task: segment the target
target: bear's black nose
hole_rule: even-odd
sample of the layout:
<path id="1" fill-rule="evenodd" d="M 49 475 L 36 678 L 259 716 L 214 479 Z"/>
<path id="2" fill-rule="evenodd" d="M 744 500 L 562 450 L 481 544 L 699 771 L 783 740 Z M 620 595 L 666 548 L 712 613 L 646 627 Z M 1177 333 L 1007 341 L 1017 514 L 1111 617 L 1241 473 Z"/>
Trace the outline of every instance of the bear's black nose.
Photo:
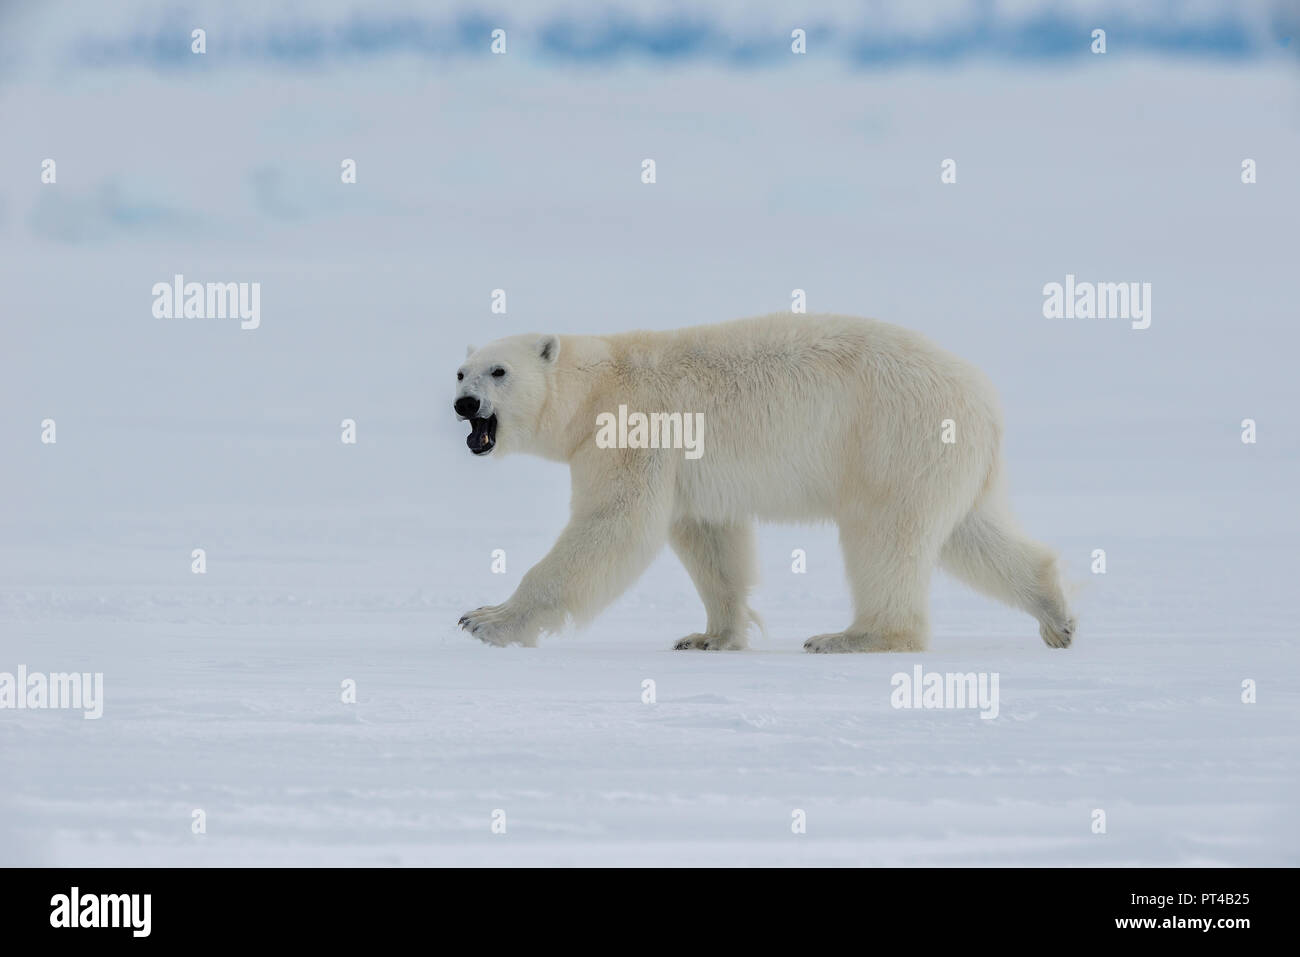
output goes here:
<path id="1" fill-rule="evenodd" d="M 480 403 L 478 399 L 470 396 L 463 396 L 455 401 L 454 406 L 455 412 L 459 415 L 465 418 L 471 418 L 475 417 L 480 407 Z"/>

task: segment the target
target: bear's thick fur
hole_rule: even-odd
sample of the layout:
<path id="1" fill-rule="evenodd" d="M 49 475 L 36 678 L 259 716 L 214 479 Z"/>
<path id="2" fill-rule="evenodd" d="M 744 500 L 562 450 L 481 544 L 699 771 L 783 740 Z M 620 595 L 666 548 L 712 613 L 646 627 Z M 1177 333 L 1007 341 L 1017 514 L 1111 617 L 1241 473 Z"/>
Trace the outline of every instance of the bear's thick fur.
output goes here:
<path id="1" fill-rule="evenodd" d="M 1049 647 L 1069 646 L 1075 626 L 1063 595 L 1053 552 L 1022 535 L 1007 507 L 1001 480 L 1001 417 L 995 393 L 982 373 L 913 332 L 871 319 L 781 314 L 695 328 L 589 336 L 520 335 L 471 351 L 458 374 L 456 412 L 471 421 L 470 448 L 478 454 L 528 452 L 571 465 L 572 517 L 557 541 L 504 604 L 469 611 L 460 624 L 485 643 L 534 645 L 541 632 L 588 620 L 633 583 L 667 542 L 680 555 L 706 607 L 706 629 L 676 642 L 679 649 L 740 649 L 755 617 L 746 600 L 755 579 L 754 521 L 837 522 L 856 614 L 844 632 L 810 637 L 804 647 L 813 652 L 922 651 L 928 643 L 927 596 L 932 569 L 938 564 L 981 591 L 1033 614 Z M 694 459 L 681 448 L 608 447 L 597 426 L 621 411 L 702 415 L 702 441 Z"/>

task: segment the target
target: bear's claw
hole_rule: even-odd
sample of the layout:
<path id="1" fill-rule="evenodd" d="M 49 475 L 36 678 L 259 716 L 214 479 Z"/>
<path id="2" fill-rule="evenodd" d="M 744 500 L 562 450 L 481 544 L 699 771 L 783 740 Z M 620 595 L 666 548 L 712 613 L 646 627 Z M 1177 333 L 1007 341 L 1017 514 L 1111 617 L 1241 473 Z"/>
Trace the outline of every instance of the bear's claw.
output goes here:
<path id="1" fill-rule="evenodd" d="M 901 634 L 887 636 L 843 633 L 832 633 L 811 637 L 804 642 L 804 651 L 811 653 L 862 653 L 885 652 L 920 652 L 925 650 L 924 640 L 915 635 Z"/>
<path id="2" fill-rule="evenodd" d="M 476 638 L 488 644 L 499 646 L 512 644 L 531 645 L 535 644 L 535 638 L 531 638 L 512 611 L 504 605 L 485 606 L 466 613 L 459 618 L 458 625 Z"/>
<path id="3" fill-rule="evenodd" d="M 734 635 L 715 635 L 699 633 L 695 633 L 679 640 L 674 645 L 674 650 L 743 650 L 746 646 L 745 642 Z"/>

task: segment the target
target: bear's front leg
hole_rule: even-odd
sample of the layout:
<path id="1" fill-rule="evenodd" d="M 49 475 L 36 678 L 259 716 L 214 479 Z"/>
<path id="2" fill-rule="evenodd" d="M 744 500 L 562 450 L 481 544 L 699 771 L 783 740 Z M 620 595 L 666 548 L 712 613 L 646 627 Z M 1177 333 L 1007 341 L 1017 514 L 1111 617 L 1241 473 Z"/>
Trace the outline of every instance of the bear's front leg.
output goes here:
<path id="1" fill-rule="evenodd" d="M 667 540 L 671 500 L 671 474 L 662 457 L 650 450 L 610 450 L 591 447 L 572 462 L 573 515 L 552 549 L 524 576 L 516 592 L 502 605 L 481 608 L 463 615 L 459 624 L 475 637 L 494 645 L 535 645 L 541 632 L 559 631 L 569 618 L 583 624 L 622 593 L 648 566 Z"/>

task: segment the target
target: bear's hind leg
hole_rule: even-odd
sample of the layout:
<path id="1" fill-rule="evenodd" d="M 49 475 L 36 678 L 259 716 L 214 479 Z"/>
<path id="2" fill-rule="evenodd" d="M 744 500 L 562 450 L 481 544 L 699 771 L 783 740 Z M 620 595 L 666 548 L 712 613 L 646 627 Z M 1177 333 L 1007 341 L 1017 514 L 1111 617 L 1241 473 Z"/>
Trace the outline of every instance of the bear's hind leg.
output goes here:
<path id="1" fill-rule="evenodd" d="M 1026 611 L 1039 620 L 1041 637 L 1049 647 L 1063 648 L 1071 646 L 1077 623 L 1068 607 L 1061 583 L 1055 553 L 1047 547 L 1024 537 L 1004 503 L 994 497 L 978 505 L 955 529 L 943 548 L 941 559 L 944 568 L 958 578 L 983 593 Z"/>
<path id="2" fill-rule="evenodd" d="M 689 573 L 705 606 L 707 616 L 705 633 L 693 634 L 678 641 L 674 647 L 678 650 L 726 650 L 747 648 L 747 626 L 757 618 L 747 605 L 747 596 L 756 579 L 754 533 L 751 523 L 712 523 L 682 518 L 673 524 L 670 531 L 670 543 Z"/>
<path id="3" fill-rule="evenodd" d="M 844 632 L 816 636 L 805 641 L 804 650 L 814 653 L 924 651 L 928 644 L 928 585 L 941 539 L 932 523 L 926 524 L 921 517 L 898 514 L 891 517 L 883 515 L 871 518 L 849 518 L 840 520 L 840 539 L 855 608 L 854 622 Z"/>

